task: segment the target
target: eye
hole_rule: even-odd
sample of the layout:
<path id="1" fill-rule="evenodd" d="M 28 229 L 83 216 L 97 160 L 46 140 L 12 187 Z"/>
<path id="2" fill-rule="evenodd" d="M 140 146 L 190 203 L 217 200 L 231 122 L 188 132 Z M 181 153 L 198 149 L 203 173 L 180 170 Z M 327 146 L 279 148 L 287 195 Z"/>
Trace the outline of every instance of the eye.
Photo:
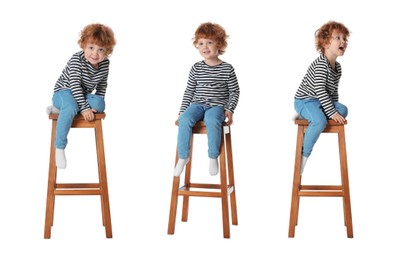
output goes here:
<path id="1" fill-rule="evenodd" d="M 105 51 L 105 49 L 101 48 L 100 47 L 99 52 L 104 53 Z"/>

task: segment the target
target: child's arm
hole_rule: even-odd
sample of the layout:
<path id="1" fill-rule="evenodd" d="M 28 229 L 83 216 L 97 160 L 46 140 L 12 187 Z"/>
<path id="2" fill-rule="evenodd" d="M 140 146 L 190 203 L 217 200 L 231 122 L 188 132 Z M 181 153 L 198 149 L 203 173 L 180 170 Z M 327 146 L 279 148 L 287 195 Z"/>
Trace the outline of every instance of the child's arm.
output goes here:
<path id="1" fill-rule="evenodd" d="M 342 124 L 344 124 L 346 120 L 345 119 L 344 117 L 337 112 L 330 118 L 332 119 L 336 122 Z"/>
<path id="2" fill-rule="evenodd" d="M 100 66 L 103 66 L 99 69 L 105 70 L 105 74 L 102 79 L 96 87 L 96 91 L 95 94 L 100 96 L 105 97 L 108 84 L 108 80 L 109 68 L 110 61 L 108 59 L 101 62 L 104 63 Z"/>
<path id="3" fill-rule="evenodd" d="M 225 111 L 225 119 L 226 119 L 225 121 L 228 126 L 232 125 L 233 121 L 233 113 L 229 112 L 230 111 Z"/>
<path id="4" fill-rule="evenodd" d="M 89 104 L 85 98 L 85 94 L 83 89 L 82 88 L 81 84 L 82 76 L 82 63 L 79 57 L 80 56 L 74 55 L 71 60 L 70 63 L 70 74 L 69 78 L 70 82 L 69 81 L 71 92 L 74 98 L 78 105 L 79 111 L 81 113 L 86 110 L 90 110 L 90 106 Z"/>
<path id="5" fill-rule="evenodd" d="M 190 104 L 195 93 L 196 86 L 195 73 L 194 66 L 193 66 L 190 71 L 187 84 L 186 90 L 185 90 L 182 102 L 180 109 L 180 114 L 183 113 Z"/>
<path id="6" fill-rule="evenodd" d="M 80 113 L 82 114 L 82 115 L 86 121 L 91 121 L 95 118 L 95 114 L 97 111 L 93 109 L 88 109 L 90 110 L 86 110 Z"/>
<path id="7" fill-rule="evenodd" d="M 328 75 L 327 74 L 327 70 L 324 71 L 320 70 L 316 70 L 315 72 L 315 76 L 313 84 L 314 91 L 321 105 L 326 116 L 330 118 L 337 112 L 333 103 L 333 101 L 328 93 L 326 88 Z"/>
<path id="8" fill-rule="evenodd" d="M 231 69 L 230 75 L 227 82 L 228 86 L 229 94 L 229 99 L 227 104 L 225 107 L 225 111 L 227 111 L 233 114 L 236 107 L 238 103 L 240 92 L 240 90 L 238 82 L 234 68 Z"/>

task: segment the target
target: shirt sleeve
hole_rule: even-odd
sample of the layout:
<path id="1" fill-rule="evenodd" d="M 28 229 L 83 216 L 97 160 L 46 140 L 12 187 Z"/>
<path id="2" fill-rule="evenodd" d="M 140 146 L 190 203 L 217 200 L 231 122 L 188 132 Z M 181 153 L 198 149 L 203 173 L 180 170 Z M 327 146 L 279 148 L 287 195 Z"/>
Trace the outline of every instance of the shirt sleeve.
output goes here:
<path id="1" fill-rule="evenodd" d="M 327 66 L 318 63 L 316 66 L 315 71 L 314 84 L 313 84 L 316 95 L 318 99 L 319 100 L 324 112 L 330 118 L 337 112 L 333 103 L 333 101 L 327 91 L 326 86 L 328 77 L 328 73 Z"/>
<path id="2" fill-rule="evenodd" d="M 106 93 L 106 91 L 108 84 L 109 65 L 109 64 L 109 60 L 106 60 L 106 61 L 103 66 L 104 66 L 104 69 L 102 68 L 99 69 L 104 71 L 104 75 L 102 79 L 99 83 L 96 88 L 96 90 L 95 94 L 100 96 L 105 97 Z"/>
<path id="3" fill-rule="evenodd" d="M 238 103 L 240 92 L 240 90 L 238 82 L 234 68 L 232 68 L 228 81 L 229 97 L 229 99 L 227 105 L 225 106 L 225 110 L 230 111 L 228 112 L 234 113 L 234 111 Z"/>
<path id="4" fill-rule="evenodd" d="M 78 105 L 79 111 L 80 112 L 90 109 L 90 105 L 89 104 L 85 98 L 85 94 L 83 89 L 81 85 L 82 73 L 82 68 L 81 64 L 77 60 L 73 60 L 70 65 L 70 86 L 71 92 Z"/>
<path id="5" fill-rule="evenodd" d="M 185 90 L 182 102 L 181 107 L 179 112 L 181 113 L 185 111 L 188 107 L 190 104 L 195 93 L 196 87 L 195 70 L 195 66 L 193 66 L 190 71 L 187 84 L 186 90 Z"/>

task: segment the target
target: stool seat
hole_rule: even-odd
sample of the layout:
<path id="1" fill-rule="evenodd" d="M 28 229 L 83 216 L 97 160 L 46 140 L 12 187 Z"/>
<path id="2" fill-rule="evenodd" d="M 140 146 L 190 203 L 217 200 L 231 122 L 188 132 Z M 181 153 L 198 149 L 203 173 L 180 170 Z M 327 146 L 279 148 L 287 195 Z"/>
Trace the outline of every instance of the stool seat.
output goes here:
<path id="1" fill-rule="evenodd" d="M 223 122 L 219 159 L 220 173 L 220 184 L 204 183 L 192 183 L 190 179 L 191 177 L 191 168 L 193 144 L 194 134 L 207 134 L 206 124 L 202 121 L 198 121 L 192 128 L 192 135 L 190 143 L 190 156 L 184 172 L 184 183 L 180 188 L 180 176 L 174 176 L 173 181 L 168 230 L 168 234 L 172 235 L 175 231 L 175 225 L 178 197 L 179 196 L 183 196 L 182 217 L 181 221 L 185 222 L 188 220 L 189 196 L 204 197 L 209 197 L 220 198 L 222 202 L 223 234 L 224 238 L 230 238 L 229 211 L 228 197 L 230 197 L 230 201 L 232 221 L 232 225 L 238 225 L 237 209 L 236 200 L 233 161 L 231 139 L 231 133 L 230 126 Z M 175 165 L 179 159 L 178 154 L 178 149 L 177 147 Z M 174 124 L 178 126 L 178 120 Z M 227 180 L 227 174 L 228 176 L 228 183 Z"/>
<path id="2" fill-rule="evenodd" d="M 295 237 L 295 227 L 298 223 L 298 215 L 299 211 L 300 197 L 306 196 L 311 197 L 342 197 L 343 201 L 344 219 L 344 223 L 347 229 L 347 238 L 353 238 L 352 216 L 351 212 L 350 195 L 346 149 L 344 126 L 347 124 L 347 120 L 344 124 L 338 123 L 332 119 L 328 120 L 326 127 L 322 133 L 335 133 L 338 135 L 341 175 L 341 185 L 302 185 L 301 165 L 302 155 L 302 150 L 304 139 L 304 134 L 309 124 L 307 120 L 302 119 L 298 119 L 293 122 L 298 126 L 294 173 L 291 206 L 289 229 L 289 237 Z"/>
<path id="3" fill-rule="evenodd" d="M 95 113 L 94 116 L 94 120 L 104 119 L 106 117 L 106 113 L 102 112 L 104 113 Z M 56 120 L 58 119 L 59 114 L 50 114 L 48 115 L 49 119 Z M 79 114 L 75 116 L 74 120 L 75 122 L 79 120 L 85 120 L 83 116 L 80 114 Z M 92 123 L 94 121 L 87 121 L 88 123 Z"/>
<path id="4" fill-rule="evenodd" d="M 325 130 L 327 130 L 327 126 L 342 126 L 347 124 L 347 119 L 344 124 L 339 123 L 332 119 L 328 119 L 330 120 L 327 120 L 327 125 Z M 299 125 L 308 126 L 309 124 L 308 120 L 304 119 L 296 119 L 295 121 L 294 119 L 294 124 Z"/>
<path id="5" fill-rule="evenodd" d="M 50 114 L 48 118 L 52 120 L 52 128 L 50 154 L 49 165 L 48 187 L 46 209 L 45 225 L 44 238 L 49 239 L 51 236 L 51 227 L 53 226 L 54 218 L 55 195 L 99 195 L 101 199 L 102 217 L 102 221 L 105 228 L 107 238 L 111 238 L 112 234 L 109 199 L 106 171 L 105 158 L 103 139 L 102 122 L 106 115 L 105 113 L 95 114 L 94 120 L 90 121 L 86 121 L 82 115 L 77 115 L 74 119 L 71 128 L 93 128 L 95 131 L 96 146 L 98 167 L 98 171 L 99 183 L 57 183 L 57 167 L 55 161 L 55 139 L 58 114 Z"/>

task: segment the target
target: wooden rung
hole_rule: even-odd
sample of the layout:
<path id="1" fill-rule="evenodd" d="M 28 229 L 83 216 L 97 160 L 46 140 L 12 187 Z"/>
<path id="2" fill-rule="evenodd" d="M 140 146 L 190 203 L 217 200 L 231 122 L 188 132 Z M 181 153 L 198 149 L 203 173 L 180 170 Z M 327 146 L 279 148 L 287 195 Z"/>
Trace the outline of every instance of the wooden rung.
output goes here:
<path id="1" fill-rule="evenodd" d="M 57 184 L 56 184 L 55 188 L 66 189 L 75 189 L 94 188 L 100 188 L 100 185 L 97 183 L 59 183 Z"/>
<path id="2" fill-rule="evenodd" d="M 184 185 L 179 188 L 178 195 L 194 196 L 213 197 L 221 197 L 221 193 L 220 191 L 216 192 L 204 191 L 194 191 L 189 189 L 194 188 L 199 188 L 212 189 L 216 189 L 220 190 L 221 185 L 215 184 L 200 184 L 198 183 L 194 184 L 192 183 L 188 185 Z M 227 194 L 230 195 L 234 190 L 234 186 L 228 186 L 227 189 Z"/>
<path id="3" fill-rule="evenodd" d="M 54 192 L 55 195 L 100 195 L 100 189 L 56 189 Z"/>
<path id="4" fill-rule="evenodd" d="M 187 185 L 190 188 L 197 188 L 214 189 L 221 189 L 221 185 L 219 184 L 211 184 L 195 183 L 191 183 Z"/>
<path id="5" fill-rule="evenodd" d="M 329 197 L 343 197 L 343 192 L 341 191 L 299 191 L 298 194 L 300 196 L 310 196 Z"/>
<path id="6" fill-rule="evenodd" d="M 197 191 L 183 190 L 179 190 L 178 193 L 178 195 L 186 196 L 190 196 L 207 197 L 221 197 L 221 192 L 215 192 Z"/>
<path id="7" fill-rule="evenodd" d="M 300 188 L 300 190 L 336 190 L 341 191 L 343 190 L 342 186 L 338 185 L 301 185 Z"/>

